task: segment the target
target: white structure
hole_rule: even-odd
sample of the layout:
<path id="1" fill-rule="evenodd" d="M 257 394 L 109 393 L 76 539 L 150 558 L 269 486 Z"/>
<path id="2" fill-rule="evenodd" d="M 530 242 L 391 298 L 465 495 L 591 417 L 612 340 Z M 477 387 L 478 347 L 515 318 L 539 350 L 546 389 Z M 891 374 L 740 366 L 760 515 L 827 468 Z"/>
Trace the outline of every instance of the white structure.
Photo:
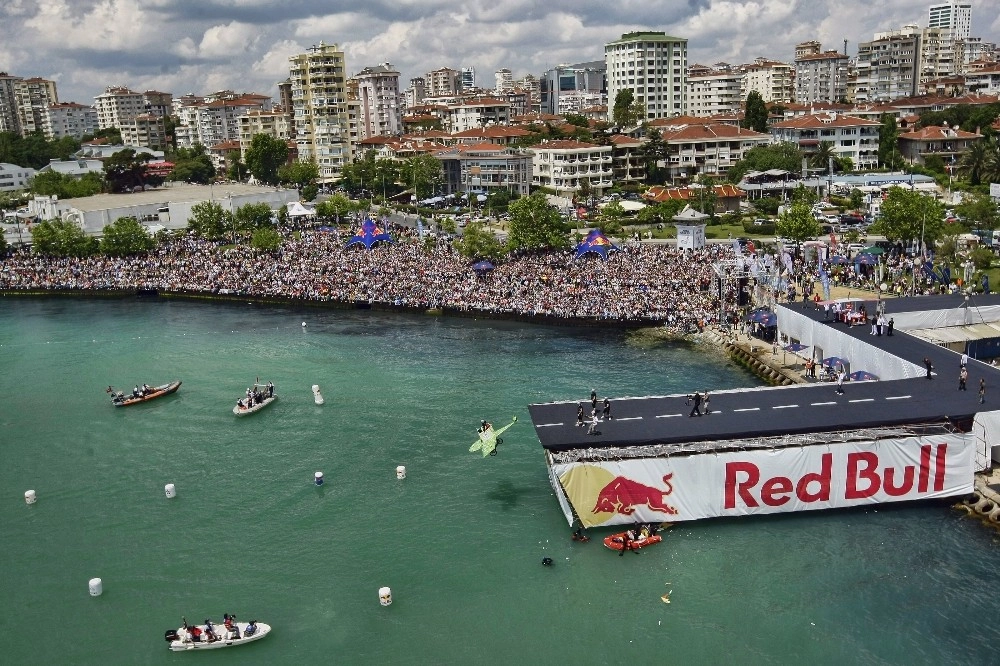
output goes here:
<path id="1" fill-rule="evenodd" d="M 0 72 L 0 132 L 21 134 L 21 123 L 19 109 L 19 89 L 23 82 L 23 78 L 10 75 L 6 72 Z"/>
<path id="2" fill-rule="evenodd" d="M 335 44 L 328 45 L 322 42 L 317 46 L 312 47 L 305 53 L 291 57 L 290 79 L 292 84 L 295 136 L 299 158 L 305 161 L 314 160 L 318 167 L 321 179 L 334 179 L 351 159 L 351 145 L 349 133 L 349 114 L 345 70 L 346 65 L 343 51 Z"/>
<path id="3" fill-rule="evenodd" d="M 421 105 L 425 97 L 425 80 L 421 77 L 411 78 L 409 87 L 403 92 L 404 102 L 404 107 L 408 109 Z"/>
<path id="4" fill-rule="evenodd" d="M 571 140 L 542 141 L 529 149 L 534 155 L 532 181 L 534 185 L 547 187 L 556 190 L 558 196 L 571 197 L 580 190 L 582 182 L 588 182 L 593 193 L 599 196 L 613 184 L 612 154 L 612 146 L 602 146 Z"/>
<path id="5" fill-rule="evenodd" d="M 20 83 L 18 91 L 18 103 L 22 134 L 25 136 L 42 130 L 45 111 L 49 106 L 58 103 L 58 96 L 55 82 L 37 77 L 25 79 Z"/>
<path id="6" fill-rule="evenodd" d="M 103 177 L 104 173 L 104 163 L 99 159 L 79 159 L 61 160 L 54 158 L 39 170 L 39 173 L 53 171 L 65 176 L 69 176 L 78 179 L 89 173 L 93 173 Z"/>
<path id="7" fill-rule="evenodd" d="M 757 58 L 753 63 L 742 66 L 744 72 L 742 94 L 744 100 L 751 91 L 757 91 L 766 103 L 774 102 L 784 104 L 794 102 L 794 67 L 786 63 L 769 60 L 765 58 Z"/>
<path id="8" fill-rule="evenodd" d="M 986 66 L 973 70 L 968 71 L 965 76 L 966 88 L 970 93 L 1000 95 L 1000 64 Z"/>
<path id="9" fill-rule="evenodd" d="M 124 86 L 107 87 L 104 93 L 95 97 L 95 107 L 97 111 L 99 128 L 101 129 L 122 127 L 139 115 L 145 113 L 145 100 L 143 94 L 135 92 Z"/>
<path id="10" fill-rule="evenodd" d="M 879 121 L 869 120 L 830 112 L 803 115 L 772 124 L 770 130 L 775 142 L 790 142 L 796 145 L 807 154 L 814 152 L 822 141 L 830 142 L 835 156 L 851 158 L 855 169 L 860 170 L 874 169 L 878 167 Z"/>
<path id="11" fill-rule="evenodd" d="M 495 89 L 498 94 L 505 94 L 514 90 L 514 83 L 511 70 L 505 68 L 501 68 L 495 72 Z"/>
<path id="12" fill-rule="evenodd" d="M 465 90 L 471 90 L 477 87 L 476 84 L 476 72 L 474 67 L 470 66 L 461 68 L 461 87 Z"/>
<path id="13" fill-rule="evenodd" d="M 98 115 L 95 108 L 71 102 L 52 104 L 45 109 L 42 121 L 42 130 L 46 138 L 50 140 L 69 136 L 80 140 L 86 135 L 93 135 L 98 129 Z"/>
<path id="14" fill-rule="evenodd" d="M 446 68 L 442 68 L 427 73 L 424 78 L 425 88 L 425 97 L 435 97 L 457 95 L 461 92 L 461 73 L 457 70 Z"/>
<path id="15" fill-rule="evenodd" d="M 258 134 L 264 134 L 270 137 L 285 140 L 292 139 L 293 130 L 287 113 L 279 111 L 250 110 L 244 115 L 240 117 L 239 141 L 242 155 L 244 155 L 254 137 Z"/>
<path id="16" fill-rule="evenodd" d="M 919 78 L 921 33 L 905 29 L 903 30 L 876 33 L 873 41 L 859 43 L 856 61 L 856 70 L 855 99 L 859 102 L 884 102 L 915 95 Z"/>
<path id="17" fill-rule="evenodd" d="M 607 105 L 606 64 L 604 60 L 572 64 L 561 64 L 545 72 L 538 83 L 538 94 L 540 101 L 540 112 L 560 115 L 570 112 L 578 112 L 586 107 Z"/>
<path id="18" fill-rule="evenodd" d="M 770 135 L 759 133 L 732 125 L 720 123 L 694 122 L 691 117 L 672 119 L 660 119 L 649 124 L 660 130 L 667 158 L 666 168 L 672 180 L 688 179 L 692 174 L 724 175 L 730 167 L 743 158 L 746 152 L 755 146 L 772 143 Z"/>
<path id="19" fill-rule="evenodd" d="M 966 40 L 970 37 L 971 27 L 971 3 L 952 1 L 945 3 L 931 5 L 928 10 L 928 27 L 945 29 L 950 31 L 953 37 L 958 40 Z"/>
<path id="20" fill-rule="evenodd" d="M 449 104 L 443 118 L 444 129 L 452 133 L 463 132 L 472 129 L 490 126 L 508 124 L 510 117 L 510 103 L 492 98 L 480 98 Z"/>
<path id="21" fill-rule="evenodd" d="M 605 50 L 608 102 L 608 120 L 613 121 L 614 103 L 619 92 L 627 89 L 632 91 L 634 100 L 646 110 L 640 118 L 645 120 L 687 114 L 687 101 L 685 97 L 687 60 L 687 39 L 667 36 L 664 32 L 634 32 L 621 35 L 621 39 L 605 44 Z"/>
<path id="22" fill-rule="evenodd" d="M 123 144 L 141 146 L 156 149 L 162 149 L 166 147 L 166 141 L 165 120 L 163 116 L 145 113 L 138 116 L 120 126 Z"/>
<path id="23" fill-rule="evenodd" d="M 703 67 L 693 66 L 687 73 L 687 102 L 690 115 L 703 117 L 721 114 L 731 114 L 740 111 L 743 99 L 742 89 L 744 73 L 736 70 L 723 62 L 711 67 Z"/>
<path id="24" fill-rule="evenodd" d="M 677 248 L 684 250 L 695 250 L 704 248 L 706 243 L 705 229 L 706 225 L 705 221 L 710 215 L 702 213 L 687 205 L 680 213 L 672 218 L 677 228 Z"/>
<path id="25" fill-rule="evenodd" d="M 360 73 L 353 77 L 357 85 L 357 99 L 359 103 L 357 130 L 359 141 L 375 136 L 397 135 L 402 131 L 399 83 L 400 73 L 387 62 L 373 67 L 365 67 Z"/>
<path id="26" fill-rule="evenodd" d="M 264 112 L 270 108 L 270 98 L 265 96 L 244 95 L 213 99 L 209 97 L 201 98 L 190 98 L 183 103 L 178 114 L 179 124 L 175 129 L 176 142 L 179 147 L 191 147 L 198 144 L 208 147 L 229 141 L 241 141 L 242 118 L 253 111 Z"/>
<path id="27" fill-rule="evenodd" d="M 0 163 L 0 192 L 9 192 L 27 189 L 36 172 L 34 169 L 20 166 L 8 163 Z"/>
<path id="28" fill-rule="evenodd" d="M 832 50 L 820 53 L 807 53 L 795 58 L 795 101 L 800 104 L 810 104 L 816 102 L 836 102 L 847 98 L 848 55 Z"/>

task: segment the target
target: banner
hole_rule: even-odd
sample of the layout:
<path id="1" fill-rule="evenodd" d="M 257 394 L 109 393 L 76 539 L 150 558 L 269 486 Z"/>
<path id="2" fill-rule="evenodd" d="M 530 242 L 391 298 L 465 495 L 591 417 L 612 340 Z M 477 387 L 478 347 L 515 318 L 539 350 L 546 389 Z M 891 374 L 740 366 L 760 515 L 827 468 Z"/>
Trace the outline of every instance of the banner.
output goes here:
<path id="1" fill-rule="evenodd" d="M 971 434 L 941 435 L 815 445 L 763 450 L 696 454 L 682 457 L 629 459 L 555 464 L 552 468 L 577 516 L 586 527 L 668 521 L 673 522 L 725 516 L 738 516 L 837 508 L 962 495 L 973 492 L 975 440 Z"/>

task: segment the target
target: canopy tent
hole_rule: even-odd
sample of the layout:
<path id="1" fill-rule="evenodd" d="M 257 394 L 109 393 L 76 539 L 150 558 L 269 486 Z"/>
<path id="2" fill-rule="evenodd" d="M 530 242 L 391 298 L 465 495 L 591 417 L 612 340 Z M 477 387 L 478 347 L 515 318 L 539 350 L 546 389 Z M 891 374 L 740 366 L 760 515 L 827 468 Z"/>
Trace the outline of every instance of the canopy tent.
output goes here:
<path id="1" fill-rule="evenodd" d="M 859 254 L 866 254 L 875 256 L 884 254 L 884 249 L 880 247 L 874 245 L 862 249 Z"/>
<path id="2" fill-rule="evenodd" d="M 598 255 L 606 261 L 610 252 L 616 252 L 621 250 L 607 238 L 600 229 L 594 229 L 588 235 L 576 248 L 575 260 L 589 253 L 593 253 Z"/>
<path id="3" fill-rule="evenodd" d="M 288 204 L 286 209 L 288 217 L 297 217 L 314 216 L 316 213 L 314 209 L 307 208 L 301 203 L 296 201 Z"/>
<path id="4" fill-rule="evenodd" d="M 611 201 L 599 204 L 599 208 L 604 208 L 614 203 L 618 203 L 623 210 L 627 212 L 635 212 L 644 209 L 647 205 L 640 202 L 628 200 L 620 200 L 616 201 Z"/>
<path id="5" fill-rule="evenodd" d="M 849 378 L 852 381 L 871 381 L 878 380 L 877 376 L 869 372 L 861 370 L 863 371 L 857 371 L 850 373 Z"/>
<path id="6" fill-rule="evenodd" d="M 482 260 L 477 262 L 472 265 L 472 269 L 478 273 L 488 272 L 494 270 L 495 267 L 494 264 L 486 260 Z"/>
<path id="7" fill-rule="evenodd" d="M 840 366 L 846 369 L 849 367 L 849 362 L 845 359 L 836 356 L 833 356 L 822 359 L 821 365 L 823 366 L 830 367 L 835 369 Z"/>
<path id="8" fill-rule="evenodd" d="M 376 244 L 380 242 L 394 243 L 390 235 L 379 225 L 373 220 L 369 218 L 365 218 L 357 234 L 351 237 L 345 245 L 345 249 L 358 244 L 364 245 L 366 249 L 371 249 Z"/>
<path id="9" fill-rule="evenodd" d="M 802 350 L 807 348 L 809 346 L 798 343 L 790 343 L 784 347 L 785 350 L 794 353 Z"/>

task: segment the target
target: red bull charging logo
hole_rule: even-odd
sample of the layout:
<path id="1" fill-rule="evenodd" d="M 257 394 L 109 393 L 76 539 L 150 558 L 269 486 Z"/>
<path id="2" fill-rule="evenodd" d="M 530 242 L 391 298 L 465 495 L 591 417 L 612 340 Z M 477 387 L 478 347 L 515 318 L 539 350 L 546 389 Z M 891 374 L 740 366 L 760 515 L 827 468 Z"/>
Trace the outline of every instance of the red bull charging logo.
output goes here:
<path id="1" fill-rule="evenodd" d="M 617 476 L 600 490 L 592 513 L 616 513 L 624 515 L 630 515 L 634 513 L 637 507 L 644 506 L 651 510 L 673 516 L 678 514 L 678 510 L 666 502 L 665 498 L 673 492 L 673 487 L 670 480 L 674 474 L 670 473 L 663 477 L 664 488 L 649 486 L 623 476 Z"/>

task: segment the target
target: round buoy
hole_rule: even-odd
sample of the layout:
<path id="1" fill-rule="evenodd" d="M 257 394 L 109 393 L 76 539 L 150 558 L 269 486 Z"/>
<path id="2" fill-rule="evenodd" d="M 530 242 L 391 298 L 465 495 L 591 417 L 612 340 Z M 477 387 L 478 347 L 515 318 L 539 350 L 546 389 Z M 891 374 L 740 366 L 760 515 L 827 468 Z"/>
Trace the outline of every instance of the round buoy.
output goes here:
<path id="1" fill-rule="evenodd" d="M 303 328 L 307 327 L 307 323 L 306 322 L 302 322 L 301 325 Z"/>
<path id="2" fill-rule="evenodd" d="M 317 471 L 314 475 L 315 485 L 320 486 L 324 484 L 323 474 L 321 471 Z"/>
<path id="3" fill-rule="evenodd" d="M 397 479 L 406 479 L 406 467 L 401 465 L 396 467 L 396 473 Z"/>
<path id="4" fill-rule="evenodd" d="M 389 587 L 381 587 L 378 592 L 380 604 L 383 606 L 387 606 L 391 605 L 392 601 L 391 590 Z"/>
<path id="5" fill-rule="evenodd" d="M 176 491 L 175 484 L 171 483 L 167 483 L 164 487 L 165 494 L 167 498 L 174 498 L 176 495 Z"/>
<path id="6" fill-rule="evenodd" d="M 320 388 L 318 384 L 312 385 L 312 390 L 314 397 L 315 404 L 320 405 L 324 404 L 324 399 L 320 391 Z"/>
<path id="7" fill-rule="evenodd" d="M 89 582 L 89 591 L 91 596 L 100 596 L 103 591 L 103 586 L 101 578 L 92 578 Z"/>
<path id="8" fill-rule="evenodd" d="M 24 499 L 25 497 L 26 504 L 30 505 L 35 503 L 37 498 L 36 497 L 36 490 L 27 490 L 24 494 Z"/>
<path id="9" fill-rule="evenodd" d="M 542 564 L 545 566 L 550 566 L 554 563 L 553 562 L 552 558 L 548 557 L 544 557 L 542 560 Z"/>

